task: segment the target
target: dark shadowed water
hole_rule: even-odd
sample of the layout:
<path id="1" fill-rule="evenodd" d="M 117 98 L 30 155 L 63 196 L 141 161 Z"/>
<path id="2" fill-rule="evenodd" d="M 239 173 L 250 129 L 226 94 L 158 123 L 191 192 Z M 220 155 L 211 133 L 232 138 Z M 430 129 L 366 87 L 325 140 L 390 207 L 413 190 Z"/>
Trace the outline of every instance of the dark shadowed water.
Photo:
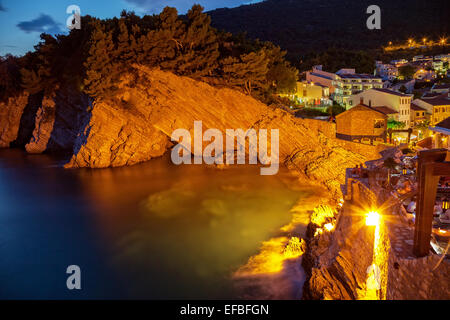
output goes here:
<path id="1" fill-rule="evenodd" d="M 131 167 L 99 170 L 83 169 L 70 170 L 58 168 L 56 160 L 44 155 L 27 155 L 18 150 L 0 150 L 0 298 L 22 299 L 115 298 L 135 299 L 234 298 L 230 275 L 252 255 L 258 252 L 261 242 L 273 236 L 279 228 L 291 219 L 290 209 L 303 194 L 295 189 L 295 178 L 282 169 L 277 176 L 260 176 L 258 167 L 237 166 L 224 170 L 199 165 L 185 166 L 173 166 L 167 157 Z M 81 269 L 81 290 L 68 290 L 66 286 L 66 267 L 77 264 Z"/>

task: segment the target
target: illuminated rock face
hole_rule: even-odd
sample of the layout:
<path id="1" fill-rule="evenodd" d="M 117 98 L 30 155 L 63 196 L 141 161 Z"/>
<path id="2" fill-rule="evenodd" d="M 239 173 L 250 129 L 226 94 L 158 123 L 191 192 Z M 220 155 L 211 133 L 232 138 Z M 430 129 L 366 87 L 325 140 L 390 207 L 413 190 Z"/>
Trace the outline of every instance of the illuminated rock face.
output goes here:
<path id="1" fill-rule="evenodd" d="M 7 102 L 0 103 L 0 148 L 6 148 L 10 146 L 10 143 L 16 140 L 18 135 L 21 118 L 24 110 L 28 103 L 28 94 L 22 94 L 21 96 L 9 98 Z"/>
<path id="2" fill-rule="evenodd" d="M 332 190 L 338 190 L 344 178 L 345 168 L 354 166 L 368 160 L 365 155 L 351 151 L 329 135 L 332 124 L 322 122 L 318 125 L 308 125 L 316 120 L 304 120 L 295 118 L 282 110 L 269 107 L 251 97 L 230 89 L 213 87 L 205 83 L 158 70 L 150 70 L 144 67 L 136 66 L 136 74 L 124 76 L 123 81 L 118 85 L 122 94 L 94 102 L 90 118 L 76 142 L 73 157 L 66 167 L 105 167 L 130 165 L 163 155 L 173 144 L 169 140 L 174 129 L 184 128 L 190 131 L 193 137 L 193 123 L 197 120 L 203 121 L 203 129 L 216 128 L 220 130 L 244 128 L 265 129 L 280 129 L 280 161 L 309 181 L 325 184 Z"/>
<path id="3" fill-rule="evenodd" d="M 52 96 L 42 97 L 24 95 L 11 100 L 0 109 L 0 147 L 8 147 L 13 140 L 16 146 L 25 147 L 27 151 L 33 153 L 66 151 L 73 155 L 65 167 L 86 167 L 99 168 L 132 165 L 161 156 L 173 146 L 170 137 L 173 131 L 180 128 L 188 129 L 193 137 L 193 121 L 202 120 L 204 130 L 215 128 L 223 132 L 227 129 L 279 129 L 280 142 L 280 162 L 299 174 L 300 178 L 311 184 L 315 183 L 325 185 L 336 193 L 340 193 L 340 185 L 344 183 L 345 168 L 352 167 L 371 158 L 373 154 L 347 142 L 340 141 L 334 138 L 335 130 L 334 124 L 316 120 L 297 119 L 288 113 L 277 108 L 273 108 L 235 90 L 214 87 L 203 82 L 161 71 L 135 65 L 135 72 L 125 75 L 117 85 L 119 93 L 95 101 L 75 90 L 66 88 L 57 89 Z"/>
<path id="4" fill-rule="evenodd" d="M 42 94 L 29 95 L 25 93 L 17 97 L 10 98 L 8 102 L 0 103 L 0 149 L 11 146 L 25 148 L 28 153 L 41 153 L 45 151 L 54 152 L 67 152 L 72 153 L 75 141 L 82 126 L 91 115 L 88 111 L 91 106 L 91 99 L 85 95 L 73 89 L 68 88 L 56 89 L 51 95 L 43 97 Z"/>
<path id="5" fill-rule="evenodd" d="M 29 143 L 24 147 L 28 153 L 41 153 L 45 151 L 52 132 L 55 120 L 55 102 L 53 97 L 44 97 L 42 101 L 42 106 L 38 109 L 35 120 L 35 127 L 33 131 L 33 135 Z"/>

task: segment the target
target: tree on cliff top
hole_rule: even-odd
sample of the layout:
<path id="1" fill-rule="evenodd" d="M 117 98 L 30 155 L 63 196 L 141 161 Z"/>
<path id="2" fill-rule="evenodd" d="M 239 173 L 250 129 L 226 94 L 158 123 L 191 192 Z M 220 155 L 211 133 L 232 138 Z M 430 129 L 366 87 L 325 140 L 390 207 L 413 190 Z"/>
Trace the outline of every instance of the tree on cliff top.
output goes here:
<path id="1" fill-rule="evenodd" d="M 266 77 L 268 70 L 268 64 L 269 62 L 263 50 L 258 52 L 252 52 L 248 54 L 241 55 L 239 58 L 229 57 L 225 58 L 222 62 L 222 68 L 225 79 L 230 85 L 242 87 L 247 94 L 252 94 L 253 88 L 260 89 L 265 89 L 267 85 L 266 81 Z"/>
<path id="2" fill-rule="evenodd" d="M 14 96 L 20 92 L 21 86 L 21 80 L 19 60 L 13 56 L 9 55 L 4 58 L 0 57 L 0 101 L 6 101 L 9 96 Z"/>
<path id="3" fill-rule="evenodd" d="M 174 61 L 176 73 L 196 77 L 211 75 L 218 65 L 219 51 L 219 44 L 217 39 L 216 32 L 211 26 L 211 20 L 209 16 L 203 12 L 203 8 L 199 5 L 195 5 L 187 12 L 188 19 L 186 31 L 183 36 L 182 41 L 181 48 L 179 48 L 178 57 Z"/>
<path id="4" fill-rule="evenodd" d="M 181 75 L 204 80 L 211 77 L 211 84 L 220 84 L 227 83 L 231 86 L 240 87 L 248 94 L 254 94 L 261 99 L 269 97 L 275 91 L 284 92 L 293 90 L 298 72 L 284 58 L 286 53 L 271 43 L 246 39 L 243 35 L 237 37 L 227 33 L 218 31 L 211 26 L 211 20 L 200 5 L 194 5 L 186 16 L 180 17 L 176 9 L 167 7 L 158 15 L 140 17 L 131 12 L 122 12 L 120 18 L 107 19 L 103 20 L 86 16 L 82 18 L 83 29 L 73 30 L 67 35 L 54 36 L 42 34 L 40 43 L 35 47 L 35 51 L 20 59 L 21 74 L 15 76 L 30 93 L 43 92 L 49 94 L 61 85 L 71 84 L 94 98 L 110 96 L 117 90 L 122 76 L 131 71 L 131 65 L 137 63 L 151 68 L 156 67 Z"/>
<path id="5" fill-rule="evenodd" d="M 98 97 L 107 94 L 107 92 L 113 88 L 119 74 L 118 70 L 113 64 L 114 45 L 112 39 L 112 35 L 111 31 L 106 31 L 104 26 L 100 23 L 96 21 L 91 41 L 91 46 L 87 60 L 84 64 L 86 68 L 86 77 L 84 82 L 85 86 L 84 91 L 88 94 L 94 97 Z"/>

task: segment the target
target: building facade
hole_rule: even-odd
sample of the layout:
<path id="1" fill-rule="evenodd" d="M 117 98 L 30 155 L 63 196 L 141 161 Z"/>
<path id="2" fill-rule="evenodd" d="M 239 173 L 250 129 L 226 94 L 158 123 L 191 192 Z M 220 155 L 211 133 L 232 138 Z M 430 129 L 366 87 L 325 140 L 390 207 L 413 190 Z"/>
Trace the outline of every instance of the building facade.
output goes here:
<path id="1" fill-rule="evenodd" d="M 397 121 L 404 122 L 406 128 L 411 128 L 411 114 L 410 114 L 412 95 L 410 94 L 405 94 L 391 90 L 387 89 L 380 89 L 376 88 L 367 90 L 352 96 L 349 100 L 350 106 L 354 106 L 360 104 L 364 104 L 368 105 L 372 107 L 384 106 L 390 108 L 398 113 L 396 116 Z"/>
<path id="2" fill-rule="evenodd" d="M 300 104 L 305 106 L 312 107 L 316 106 L 319 107 L 326 107 L 332 105 L 332 101 L 330 97 L 329 87 L 317 83 L 306 81 L 298 81 L 296 85 L 296 89 L 295 93 L 291 94 L 279 95 L 282 96 L 287 96 L 295 101 Z"/>
<path id="3" fill-rule="evenodd" d="M 417 124 L 425 123 L 428 119 L 429 121 L 430 116 L 426 109 L 421 107 L 418 105 L 414 103 L 411 103 L 411 122 L 412 126 L 419 125 Z"/>
<path id="4" fill-rule="evenodd" d="M 369 144 L 374 144 L 386 142 L 387 126 L 387 118 L 386 114 L 364 104 L 360 104 L 336 116 L 336 137 L 345 140 Z"/>
<path id="5" fill-rule="evenodd" d="M 433 131 L 434 135 L 432 137 L 432 148 L 445 148 L 449 150 L 450 150 L 450 117 L 448 117 L 434 126 L 429 128 Z"/>
<path id="6" fill-rule="evenodd" d="M 381 77 L 371 75 L 367 74 L 356 74 L 354 69 L 342 69 L 335 73 L 340 77 L 342 84 L 343 91 L 342 100 L 342 104 L 349 108 L 349 100 L 351 96 L 370 89 L 374 88 L 383 89 L 383 82 Z"/>
<path id="7" fill-rule="evenodd" d="M 396 66 L 389 64 L 383 64 L 382 61 L 376 61 L 375 68 L 376 66 L 375 73 L 375 74 L 382 78 L 382 80 L 387 81 L 392 81 L 397 78 L 399 77 L 398 69 Z"/>
<path id="8" fill-rule="evenodd" d="M 342 84 L 341 80 L 339 76 L 333 73 L 327 72 L 322 70 L 322 66 L 318 65 L 313 67 L 311 71 L 306 72 L 306 79 L 307 81 L 322 85 L 328 87 L 329 89 L 330 98 L 340 104 L 342 103 Z"/>
<path id="9" fill-rule="evenodd" d="M 413 103 L 418 106 L 426 110 L 427 113 L 430 114 L 430 124 L 433 126 L 449 117 L 450 115 L 450 93 L 445 93 L 438 96 L 431 98 L 424 99 L 424 98 L 414 100 Z"/>

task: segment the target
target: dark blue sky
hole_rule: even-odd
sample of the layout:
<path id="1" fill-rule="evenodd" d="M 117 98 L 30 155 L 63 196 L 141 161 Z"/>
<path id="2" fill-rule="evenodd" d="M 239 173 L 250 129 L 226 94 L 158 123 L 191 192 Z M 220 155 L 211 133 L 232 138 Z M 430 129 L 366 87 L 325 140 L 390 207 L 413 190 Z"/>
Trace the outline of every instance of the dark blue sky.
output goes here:
<path id="1" fill-rule="evenodd" d="M 68 16 L 65 9 L 70 5 L 74 4 L 80 7 L 82 16 L 88 14 L 92 16 L 103 18 L 118 16 L 123 9 L 129 10 L 133 10 L 140 15 L 158 13 L 166 6 L 176 7 L 180 13 L 185 13 L 194 3 L 198 3 L 205 7 L 205 10 L 211 10 L 217 8 L 238 6 L 244 4 L 258 2 L 262 0 L 33 0 L 0 0 L 0 56 L 9 53 L 16 55 L 21 55 L 32 49 L 34 45 L 38 43 L 40 33 L 44 32 L 53 33 L 67 32 L 66 23 Z"/>

